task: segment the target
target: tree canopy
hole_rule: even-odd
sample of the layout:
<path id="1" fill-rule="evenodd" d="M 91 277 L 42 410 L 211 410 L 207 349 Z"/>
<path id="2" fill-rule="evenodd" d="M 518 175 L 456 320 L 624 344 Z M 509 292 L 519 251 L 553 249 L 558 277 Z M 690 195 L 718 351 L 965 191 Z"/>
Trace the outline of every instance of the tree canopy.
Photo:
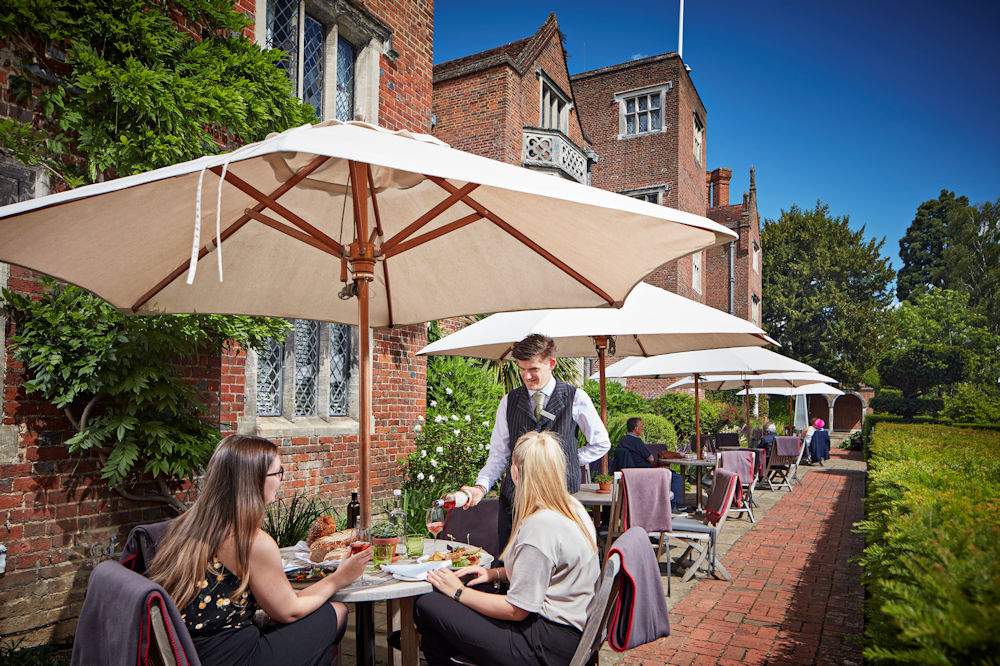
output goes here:
<path id="1" fill-rule="evenodd" d="M 0 147 L 27 164 L 41 164 L 70 187 L 153 169 L 264 138 L 268 133 L 316 120 L 314 111 L 294 96 L 288 76 L 274 64 L 285 55 L 278 51 L 265 51 L 244 36 L 248 18 L 226 0 L 5 0 L 0 11 L 0 38 L 11 51 L 14 71 L 9 82 L 12 99 L 36 115 L 30 123 L 8 118 L 0 121 Z M 201 26 L 200 33 L 193 34 L 191 26 Z"/>
<path id="2" fill-rule="evenodd" d="M 935 287 L 947 287 L 950 283 L 949 269 L 945 259 L 945 251 L 949 244 L 949 219 L 957 212 L 970 206 L 965 196 L 956 197 L 953 191 L 942 190 L 938 198 L 921 203 L 913 220 L 899 243 L 902 265 L 897 276 L 897 296 L 900 301 L 907 300 L 913 292 Z"/>
<path id="3" fill-rule="evenodd" d="M 992 333 L 1000 335 L 1000 244 L 1000 198 L 993 202 L 986 202 L 953 211 L 948 220 L 950 242 L 944 254 L 950 275 L 949 285 L 952 289 L 968 291 L 969 305 L 984 317 L 984 324 Z"/>
<path id="4" fill-rule="evenodd" d="M 885 345 L 884 335 L 892 296 L 891 284 L 895 274 L 887 258 L 880 254 L 885 240 L 866 240 L 864 227 L 857 231 L 850 230 L 848 216 L 831 216 L 827 205 L 818 202 L 813 210 L 804 210 L 794 205 L 776 220 L 765 219 L 761 232 L 763 256 L 763 327 L 783 345 L 782 353 L 809 364 L 849 386 L 860 382 L 863 372 L 874 366 Z"/>

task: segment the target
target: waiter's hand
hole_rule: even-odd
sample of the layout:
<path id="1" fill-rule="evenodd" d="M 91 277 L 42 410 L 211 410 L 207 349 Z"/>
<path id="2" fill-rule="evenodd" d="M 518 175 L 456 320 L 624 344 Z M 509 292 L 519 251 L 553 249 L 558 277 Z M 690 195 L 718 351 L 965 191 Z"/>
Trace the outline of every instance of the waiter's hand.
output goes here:
<path id="1" fill-rule="evenodd" d="M 483 498 L 485 493 L 481 486 L 475 485 L 477 486 L 464 486 L 460 489 L 469 496 L 469 501 L 464 505 L 463 510 L 477 505 Z"/>

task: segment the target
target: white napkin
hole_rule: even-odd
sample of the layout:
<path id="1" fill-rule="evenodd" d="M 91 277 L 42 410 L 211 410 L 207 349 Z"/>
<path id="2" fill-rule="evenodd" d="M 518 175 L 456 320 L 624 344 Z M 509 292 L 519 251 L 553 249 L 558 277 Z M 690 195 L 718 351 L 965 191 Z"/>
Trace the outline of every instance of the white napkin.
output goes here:
<path id="1" fill-rule="evenodd" d="M 410 581 L 425 581 L 429 571 L 448 566 L 451 563 L 447 561 L 435 561 L 415 564 L 409 564 L 387 565 L 382 566 L 382 570 L 392 574 L 397 580 Z"/>

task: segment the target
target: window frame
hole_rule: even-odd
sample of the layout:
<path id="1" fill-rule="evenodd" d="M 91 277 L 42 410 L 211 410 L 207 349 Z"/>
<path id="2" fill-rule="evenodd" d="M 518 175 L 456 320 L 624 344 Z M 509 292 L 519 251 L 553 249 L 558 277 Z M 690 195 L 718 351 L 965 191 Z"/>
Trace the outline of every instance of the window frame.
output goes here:
<path id="1" fill-rule="evenodd" d="M 539 66 L 536 70 L 536 76 L 539 80 L 539 128 L 558 131 L 568 136 L 569 115 L 574 106 L 572 98 L 560 88 L 561 87 Z M 557 105 L 557 118 L 555 127 L 551 122 L 553 105 Z M 548 92 L 548 102 L 546 94 Z"/>
<path id="2" fill-rule="evenodd" d="M 692 288 L 699 294 L 703 294 L 703 282 L 704 276 L 703 257 L 704 251 L 694 252 L 691 256 L 692 264 Z"/>
<path id="3" fill-rule="evenodd" d="M 641 88 L 618 92 L 614 94 L 614 104 L 618 106 L 619 125 L 618 136 L 619 140 L 659 134 L 665 132 L 669 129 L 669 125 L 666 121 L 666 108 L 667 94 L 672 91 L 673 87 L 672 81 L 667 81 Z M 636 126 L 636 132 L 632 133 L 627 132 L 627 123 L 626 116 L 631 114 L 626 113 L 627 100 L 644 96 L 648 97 L 659 94 L 660 127 L 654 130 L 638 131 L 638 120 Z"/>
<path id="4" fill-rule="evenodd" d="M 704 162 L 705 124 L 700 117 L 697 111 L 692 112 L 693 122 L 693 153 L 696 163 L 701 166 Z"/>
<path id="5" fill-rule="evenodd" d="M 635 188 L 623 190 L 619 190 L 618 193 L 629 197 L 638 199 L 661 205 L 665 205 L 666 196 L 670 191 L 670 186 L 666 183 L 659 184 L 640 188 Z M 651 195 L 656 195 L 656 201 L 650 201 L 647 197 Z"/>

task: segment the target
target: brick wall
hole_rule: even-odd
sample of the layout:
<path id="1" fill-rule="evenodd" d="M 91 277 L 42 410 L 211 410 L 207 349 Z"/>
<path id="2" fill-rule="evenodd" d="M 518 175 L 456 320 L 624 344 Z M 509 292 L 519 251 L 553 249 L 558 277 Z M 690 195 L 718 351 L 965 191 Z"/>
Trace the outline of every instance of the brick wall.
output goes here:
<path id="1" fill-rule="evenodd" d="M 120 546 L 133 525 L 170 518 L 171 512 L 160 505 L 124 500 L 108 490 L 93 459 L 70 458 L 63 443 L 73 432 L 61 411 L 24 391 L 25 371 L 6 351 L 3 379 L 3 421 L 0 425 L 0 542 L 8 548 L 7 571 L 0 575 L 0 640 L 24 638 L 24 646 L 67 640 L 73 633 L 91 567 L 99 561 L 113 536 Z M 426 361 L 412 355 L 426 343 L 426 329 L 420 325 L 374 331 L 373 360 L 374 425 L 372 464 L 373 498 L 385 500 L 399 483 L 398 460 L 413 448 L 413 426 L 425 411 Z M 427 132 L 431 113 L 433 1 L 425 0 L 405 2 L 378 0 L 360 4 L 392 29 L 396 58 L 381 57 L 379 121 L 388 128 Z M 287 496 L 299 490 L 322 495 L 336 506 L 345 504 L 349 492 L 357 486 L 357 435 L 291 437 L 280 438 L 281 455 L 291 463 L 280 493 Z M 238 352 L 202 360 L 185 368 L 188 377 L 209 393 L 210 417 L 225 435 L 247 416 L 245 355 Z M 25 112 L 12 104 L 9 95 L 10 58 L 0 42 L 0 116 L 28 119 Z M 25 294 L 39 291 L 36 274 L 11 266 L 8 286 Z M 238 7 L 252 15 L 254 2 L 239 0 Z M 14 332 L 8 325 L 4 341 Z"/>

